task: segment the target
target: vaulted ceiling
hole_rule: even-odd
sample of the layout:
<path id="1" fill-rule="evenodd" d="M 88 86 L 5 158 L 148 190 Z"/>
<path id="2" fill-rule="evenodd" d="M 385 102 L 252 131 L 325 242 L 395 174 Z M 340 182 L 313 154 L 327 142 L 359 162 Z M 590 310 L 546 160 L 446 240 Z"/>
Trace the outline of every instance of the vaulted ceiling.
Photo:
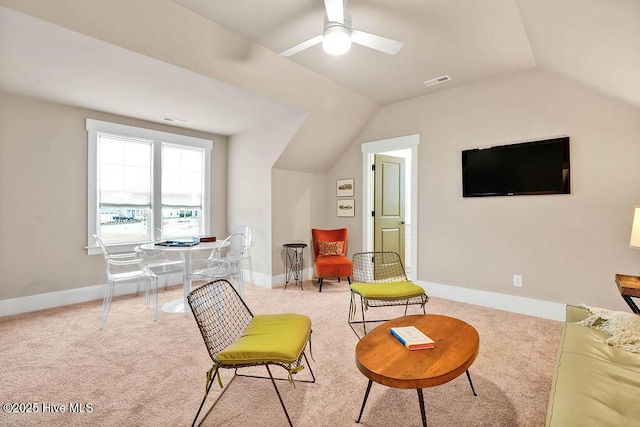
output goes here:
<path id="1" fill-rule="evenodd" d="M 0 7 L 0 89 L 51 101 L 173 125 L 183 126 L 225 135 L 232 135 L 303 111 L 256 94 L 155 59 L 122 48 L 10 10 Z"/>
<path id="2" fill-rule="evenodd" d="M 402 49 L 393 56 L 354 44 L 347 54 L 340 56 L 327 55 L 318 44 L 289 58 L 382 105 L 385 105 L 480 80 L 535 67 L 540 67 L 560 74 L 640 107 L 640 0 L 629 0 L 349 0 L 347 6 L 354 28 L 404 42 Z M 322 33 L 325 8 L 323 0 L 283 0 L 269 1 L 239 0 L 173 0 L 195 12 L 278 53 Z M 422 82 L 448 74 L 453 80 L 427 88 Z"/>
<path id="3" fill-rule="evenodd" d="M 322 32 L 325 11 L 323 0 L 137 0 L 103 0 L 88 3 L 84 0 L 0 0 L 0 90 L 166 124 L 164 117 L 186 120 L 175 125 L 229 136 L 305 112 L 309 116 L 279 158 L 277 167 L 322 173 L 330 167 L 381 106 L 536 67 L 560 75 L 640 108 L 640 0 L 350 0 L 348 6 L 354 28 L 404 42 L 403 48 L 393 56 L 354 44 L 350 52 L 342 56 L 330 56 L 317 45 L 286 59 L 277 54 Z M 447 74 L 452 80 L 429 88 L 422 82 Z"/>

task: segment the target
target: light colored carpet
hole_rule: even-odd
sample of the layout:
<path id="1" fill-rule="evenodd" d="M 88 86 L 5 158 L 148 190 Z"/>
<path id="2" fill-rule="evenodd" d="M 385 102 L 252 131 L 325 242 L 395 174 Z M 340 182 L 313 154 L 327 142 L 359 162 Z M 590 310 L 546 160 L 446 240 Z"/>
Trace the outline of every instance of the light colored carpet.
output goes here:
<path id="1" fill-rule="evenodd" d="M 98 315 L 101 300 L 28 314 L 0 318 L 0 397 L 2 402 L 31 403 L 38 413 L 0 414 L 0 426 L 190 426 L 204 392 L 205 375 L 211 363 L 193 317 L 160 312 L 158 321 L 154 322 L 141 297 L 128 296 L 114 299 L 105 331 L 100 331 Z M 473 325 L 480 334 L 480 352 L 470 371 L 478 396 L 474 398 L 465 375 L 443 385 L 423 390 L 429 426 L 542 426 L 544 422 L 561 323 L 487 308 L 432 298 L 427 305 L 427 312 L 457 317 Z M 316 384 L 277 382 L 294 424 L 298 426 L 355 426 L 368 380 L 356 369 L 354 352 L 357 338 L 347 323 L 350 294 L 346 283 L 326 282 L 320 294 L 314 282 L 305 282 L 305 291 L 295 286 L 271 290 L 246 285 L 246 300 L 253 313 L 299 312 L 312 318 L 312 367 L 317 379 Z M 284 426 L 286 420 L 270 381 L 237 377 L 202 424 L 206 426 Z M 417 394 L 414 390 L 392 389 L 374 382 L 360 426 L 421 426 Z M 402 308 L 370 309 L 369 314 L 388 318 L 402 315 Z M 160 291 L 160 304 L 181 297 L 181 287 Z M 69 403 L 91 404 L 91 412 L 69 413 Z M 208 409 L 219 391 L 215 384 L 204 410 Z M 42 412 L 61 404 L 67 412 Z M 226 385 L 232 372 L 226 371 L 223 378 Z M 408 314 L 416 314 L 418 309 L 413 306 Z M 298 376 L 308 375 L 304 369 Z"/>

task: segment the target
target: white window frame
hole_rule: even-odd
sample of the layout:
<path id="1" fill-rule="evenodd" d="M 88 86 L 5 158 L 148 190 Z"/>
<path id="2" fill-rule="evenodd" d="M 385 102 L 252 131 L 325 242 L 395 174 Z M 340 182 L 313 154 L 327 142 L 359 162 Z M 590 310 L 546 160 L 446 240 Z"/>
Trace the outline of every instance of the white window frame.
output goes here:
<path id="1" fill-rule="evenodd" d="M 153 141 L 156 146 L 154 152 L 160 152 L 162 143 L 201 148 L 205 150 L 204 157 L 204 180 L 202 214 L 204 233 L 209 234 L 210 227 L 211 161 L 211 153 L 213 149 L 213 141 L 199 138 L 142 128 L 86 118 L 86 128 L 88 135 L 88 175 L 87 244 L 86 248 L 89 255 L 102 254 L 93 236 L 97 231 L 97 222 L 99 218 L 99 210 L 97 204 L 97 142 L 99 133 L 104 133 Z M 152 197 L 152 210 L 161 210 L 161 181 L 160 155 L 154 154 L 153 163 L 154 173 Z M 132 251 L 135 246 L 144 242 L 108 245 L 116 251 Z"/>

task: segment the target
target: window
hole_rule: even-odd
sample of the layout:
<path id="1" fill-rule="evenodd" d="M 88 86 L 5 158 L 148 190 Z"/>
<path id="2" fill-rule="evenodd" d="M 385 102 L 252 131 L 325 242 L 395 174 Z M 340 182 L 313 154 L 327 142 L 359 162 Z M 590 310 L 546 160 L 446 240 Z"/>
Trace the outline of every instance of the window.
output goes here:
<path id="1" fill-rule="evenodd" d="M 89 157 L 88 164 L 88 230 L 87 234 L 89 253 L 95 253 L 93 234 L 98 234 L 109 246 L 121 245 L 123 250 L 129 250 L 133 245 L 161 238 L 177 238 L 205 234 L 209 231 L 210 157 L 213 141 L 87 119 Z"/>

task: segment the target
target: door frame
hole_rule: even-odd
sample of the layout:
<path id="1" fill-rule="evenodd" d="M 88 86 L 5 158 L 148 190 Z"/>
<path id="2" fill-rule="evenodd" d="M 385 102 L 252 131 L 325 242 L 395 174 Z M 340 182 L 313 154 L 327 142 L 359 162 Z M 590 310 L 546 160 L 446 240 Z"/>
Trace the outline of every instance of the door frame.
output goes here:
<path id="1" fill-rule="evenodd" d="M 363 192 L 362 205 L 363 225 L 362 234 L 363 238 L 362 245 L 363 251 L 373 251 L 374 236 L 372 210 L 373 212 L 374 180 L 371 168 L 374 162 L 374 154 L 404 149 L 411 149 L 411 226 L 410 243 L 411 253 L 410 257 L 411 263 L 410 279 L 417 280 L 418 266 L 417 262 L 418 256 L 417 241 L 419 216 L 417 212 L 418 208 L 418 147 L 420 143 L 420 134 L 414 134 L 369 142 L 361 144 L 361 149 L 363 165 Z"/>

